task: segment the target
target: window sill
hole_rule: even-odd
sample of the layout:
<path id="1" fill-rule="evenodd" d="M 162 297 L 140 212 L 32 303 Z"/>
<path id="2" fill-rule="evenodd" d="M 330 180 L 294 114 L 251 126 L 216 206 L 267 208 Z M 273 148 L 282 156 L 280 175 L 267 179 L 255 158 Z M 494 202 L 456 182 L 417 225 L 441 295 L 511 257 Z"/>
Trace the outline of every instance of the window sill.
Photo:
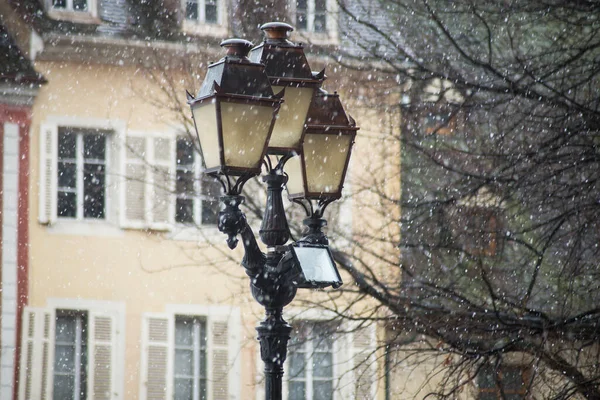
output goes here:
<path id="1" fill-rule="evenodd" d="M 227 28 L 224 24 L 214 24 L 198 22 L 190 20 L 184 20 L 182 25 L 182 29 L 185 33 L 193 35 L 203 36 L 207 36 L 222 37 L 228 35 Z"/>
<path id="2" fill-rule="evenodd" d="M 53 19 L 58 20 L 64 20 L 73 22 L 77 23 L 88 24 L 94 24 L 98 25 L 101 24 L 101 20 L 95 15 L 90 11 L 80 11 L 58 10 L 48 10 L 48 16 Z"/>
<path id="3" fill-rule="evenodd" d="M 124 236 L 124 231 L 120 229 L 117 225 L 105 220 L 71 220 L 62 218 L 58 218 L 56 222 L 51 225 L 47 226 L 47 232 L 52 234 L 82 236 L 107 237 L 119 237 Z"/>

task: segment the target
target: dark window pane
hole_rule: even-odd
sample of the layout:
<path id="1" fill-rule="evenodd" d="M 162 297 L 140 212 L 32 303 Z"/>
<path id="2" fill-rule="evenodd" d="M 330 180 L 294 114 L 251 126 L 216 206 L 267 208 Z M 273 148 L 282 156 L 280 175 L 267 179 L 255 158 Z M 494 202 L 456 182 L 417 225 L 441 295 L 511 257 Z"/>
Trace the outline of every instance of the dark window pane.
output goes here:
<path id="1" fill-rule="evenodd" d="M 332 353 L 315 353 L 313 356 L 313 375 L 316 377 L 326 378 L 333 377 L 332 360 Z"/>
<path id="2" fill-rule="evenodd" d="M 205 22 L 208 23 L 217 23 L 217 8 L 216 4 L 207 4 L 205 7 Z"/>
<path id="3" fill-rule="evenodd" d="M 296 3 L 296 7 L 297 11 L 306 11 L 307 9 L 307 0 L 297 0 Z"/>
<path id="4" fill-rule="evenodd" d="M 191 346 L 193 343 L 193 319 L 187 318 L 177 317 L 175 324 L 175 345 Z"/>
<path id="5" fill-rule="evenodd" d="M 507 400 L 522 400 L 526 398 L 521 394 L 505 394 L 504 399 Z"/>
<path id="6" fill-rule="evenodd" d="M 74 375 L 55 375 L 53 383 L 53 400 L 72 400 L 74 397 L 74 382 L 75 378 Z"/>
<path id="7" fill-rule="evenodd" d="M 177 165 L 192 165 L 194 161 L 194 154 L 195 150 L 192 144 L 188 140 L 182 139 L 177 139 Z"/>
<path id="8" fill-rule="evenodd" d="M 516 391 L 523 389 L 524 383 L 522 377 L 522 373 L 521 369 L 517 368 L 507 368 L 502 370 L 502 385 L 505 390 Z"/>
<path id="9" fill-rule="evenodd" d="M 326 16 L 322 14 L 320 15 L 315 15 L 314 24 L 314 32 L 326 32 Z"/>
<path id="10" fill-rule="evenodd" d="M 105 160 L 106 140 L 105 136 L 101 135 L 95 135 L 89 134 L 83 136 L 84 146 L 84 159 Z"/>
<path id="11" fill-rule="evenodd" d="M 333 400 L 333 386 L 331 381 L 313 381 L 313 400 Z"/>
<path id="12" fill-rule="evenodd" d="M 498 400 L 498 397 L 496 393 L 494 392 L 488 392 L 482 393 L 480 392 L 478 396 L 478 400 Z"/>
<path id="13" fill-rule="evenodd" d="M 176 175 L 176 192 L 181 195 L 183 194 L 194 195 L 194 175 L 193 171 L 187 170 L 177 170 Z"/>
<path id="14" fill-rule="evenodd" d="M 305 354 L 301 353 L 293 352 L 291 350 L 289 357 L 289 369 L 290 367 L 289 378 L 292 379 L 302 378 L 306 375 L 305 360 Z"/>
<path id="15" fill-rule="evenodd" d="M 199 19 L 198 18 L 198 3 L 195 1 L 187 1 L 186 4 L 186 19 L 195 20 Z"/>
<path id="16" fill-rule="evenodd" d="M 55 359 L 54 366 L 55 372 L 60 373 L 69 373 L 73 374 L 75 371 L 75 343 L 70 345 L 56 345 L 55 350 Z"/>
<path id="17" fill-rule="evenodd" d="M 201 204 L 202 213 L 201 218 L 201 224 L 217 224 L 218 218 L 218 214 L 220 210 L 218 199 L 221 195 L 222 189 L 221 185 L 211 177 L 204 177 L 202 180 L 202 193 L 204 197 Z"/>
<path id="18" fill-rule="evenodd" d="M 202 200 L 202 208 L 201 223 L 205 225 L 216 225 L 218 221 L 219 205 L 219 201 L 214 201 Z"/>
<path id="19" fill-rule="evenodd" d="M 325 12 L 326 10 L 326 0 L 315 0 L 315 12 L 319 13 L 320 12 Z"/>
<path id="20" fill-rule="evenodd" d="M 64 158 L 74 159 L 76 156 L 76 140 L 77 136 L 75 133 L 65 132 L 59 132 L 58 137 L 58 155 L 59 159 L 66 159 Z"/>
<path id="21" fill-rule="evenodd" d="M 52 3 L 53 8 L 57 8 L 62 9 L 66 8 L 66 0 L 53 0 Z"/>
<path id="22" fill-rule="evenodd" d="M 174 387 L 174 400 L 193 400 L 193 379 L 177 379 L 176 377 Z"/>
<path id="23" fill-rule="evenodd" d="M 296 26 L 298 30 L 307 30 L 307 21 L 306 14 L 302 12 L 298 11 L 297 10 L 296 19 Z"/>
<path id="24" fill-rule="evenodd" d="M 478 374 L 477 380 L 479 388 L 496 388 L 496 373 L 495 368 L 491 367 L 482 367 Z"/>
<path id="25" fill-rule="evenodd" d="M 59 161 L 57 170 L 58 176 L 58 188 L 76 188 L 76 170 L 77 172 L 76 164 L 71 162 L 63 162 Z"/>
<path id="26" fill-rule="evenodd" d="M 306 400 L 305 386 L 304 382 L 300 382 L 292 381 L 290 382 L 289 383 L 289 395 L 288 400 Z"/>
<path id="27" fill-rule="evenodd" d="M 175 356 L 174 363 L 175 367 L 174 370 L 174 374 L 179 377 L 193 377 L 194 373 L 194 367 L 193 363 L 194 359 L 193 354 L 193 350 L 189 349 L 175 349 Z"/>
<path id="28" fill-rule="evenodd" d="M 63 192 L 59 191 L 57 195 L 57 215 L 61 217 L 76 217 L 76 194 L 69 192 Z"/>
<path id="29" fill-rule="evenodd" d="M 84 175 L 83 179 L 84 193 L 84 218 L 104 218 L 105 214 L 105 166 L 96 164 L 84 164 Z"/>
<path id="30" fill-rule="evenodd" d="M 76 11 L 86 11 L 87 9 L 87 0 L 73 0 L 73 9 Z"/>
<path id="31" fill-rule="evenodd" d="M 193 214 L 194 216 L 193 209 L 193 199 L 176 199 L 176 214 L 175 216 L 176 222 L 183 223 L 193 223 L 194 221 Z"/>
<path id="32" fill-rule="evenodd" d="M 207 398 L 207 386 L 206 379 L 200 379 L 199 382 L 199 395 L 200 400 L 206 400 Z M 201 364 L 201 372 L 202 370 L 203 366 Z"/>

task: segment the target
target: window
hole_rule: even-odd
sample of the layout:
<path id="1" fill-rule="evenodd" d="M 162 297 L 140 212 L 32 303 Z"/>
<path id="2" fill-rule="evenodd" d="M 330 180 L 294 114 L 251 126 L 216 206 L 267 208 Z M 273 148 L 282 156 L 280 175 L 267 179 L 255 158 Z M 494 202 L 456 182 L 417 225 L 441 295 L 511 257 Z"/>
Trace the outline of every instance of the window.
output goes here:
<path id="1" fill-rule="evenodd" d="M 477 384 L 479 389 L 478 400 L 521 400 L 526 398 L 526 393 L 527 369 L 517 366 L 504 366 L 497 368 L 490 366 L 485 366 L 480 369 L 477 378 Z"/>
<path id="2" fill-rule="evenodd" d="M 50 399 L 59 400 L 85 400 L 89 398 L 118 399 L 122 398 L 122 382 L 124 363 L 124 337 L 120 334 L 119 324 L 124 323 L 124 303 L 73 299 L 54 299 L 51 307 L 45 308 L 26 307 L 23 314 L 22 345 L 18 400 Z"/>
<path id="3" fill-rule="evenodd" d="M 449 212 L 449 220 L 447 226 L 452 235 L 449 239 L 469 254 L 476 256 L 495 256 L 501 251 L 499 238 L 502 225 L 497 213 L 497 209 L 493 207 L 473 206 L 464 205 L 455 207 Z"/>
<path id="4" fill-rule="evenodd" d="M 55 345 L 53 398 L 57 400 L 70 399 L 85 400 L 87 391 L 87 336 L 88 332 L 87 323 L 87 312 L 81 312 L 62 310 L 57 310 L 56 315 Z"/>
<path id="5" fill-rule="evenodd" d="M 140 399 L 231 400 L 239 400 L 241 396 L 239 378 L 241 372 L 239 355 L 240 347 L 239 339 L 240 322 L 239 309 L 223 306 L 174 305 L 167 307 L 167 313 L 147 313 L 143 315 L 142 336 L 142 351 L 140 381 Z"/>
<path id="6" fill-rule="evenodd" d="M 421 125 L 424 129 L 424 133 L 427 135 L 435 134 L 442 135 L 450 135 L 454 133 L 456 126 L 456 117 L 454 117 L 451 111 L 434 110 L 429 112 L 423 117 Z"/>
<path id="7" fill-rule="evenodd" d="M 186 20 L 195 21 L 200 23 L 213 24 L 219 24 L 219 0 L 186 0 L 185 5 L 185 16 Z"/>
<path id="8" fill-rule="evenodd" d="M 57 199 L 57 208 L 56 212 L 58 217 L 81 219 L 104 219 L 106 214 L 106 166 L 107 138 L 105 133 L 95 130 L 61 127 L 58 130 Z"/>
<path id="9" fill-rule="evenodd" d="M 90 7 L 89 8 L 88 0 L 52 0 L 52 9 L 56 10 L 67 11 L 84 12 L 88 12 Z"/>
<path id="10" fill-rule="evenodd" d="M 300 31 L 320 33 L 324 33 L 328 31 L 327 20 L 327 0 L 296 0 L 296 28 Z"/>
<path id="11" fill-rule="evenodd" d="M 175 343 L 174 366 L 174 400 L 205 400 L 207 397 L 207 368 L 206 364 L 207 350 L 207 343 L 206 320 L 199 318 L 180 316 L 175 316 Z"/>
<path id="12" fill-rule="evenodd" d="M 199 156 L 194 147 L 192 142 L 184 138 L 178 138 L 177 143 L 176 170 L 176 188 L 177 196 L 175 207 L 175 221 L 179 223 L 188 224 L 216 224 L 219 210 L 218 196 L 220 195 L 221 189 L 220 184 L 212 178 L 204 176 L 201 172 L 200 167 Z M 200 192 L 200 196 L 196 195 Z"/>
<path id="13" fill-rule="evenodd" d="M 294 331 L 288 350 L 289 368 L 288 400 L 333 400 L 334 384 L 333 363 L 334 365 L 333 336 L 334 330 L 330 324 L 313 322 L 300 324 L 298 329 Z"/>

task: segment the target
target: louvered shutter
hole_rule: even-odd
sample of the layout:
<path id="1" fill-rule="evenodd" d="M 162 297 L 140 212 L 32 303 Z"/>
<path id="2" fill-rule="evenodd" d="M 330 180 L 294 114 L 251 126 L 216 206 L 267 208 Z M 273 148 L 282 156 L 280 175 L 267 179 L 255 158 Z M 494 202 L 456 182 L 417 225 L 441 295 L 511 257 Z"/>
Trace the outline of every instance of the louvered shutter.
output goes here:
<path id="1" fill-rule="evenodd" d="M 172 168 L 175 162 L 175 158 L 174 139 L 163 137 L 156 137 L 151 139 L 153 144 L 153 163 L 151 171 L 152 187 L 152 206 L 151 213 L 152 217 L 151 228 L 161 230 L 166 230 L 171 229 L 174 218 L 174 192 L 173 194 L 174 178 Z"/>
<path id="2" fill-rule="evenodd" d="M 19 395 L 19 400 L 50 400 L 52 397 L 52 388 L 54 345 L 54 324 L 55 320 L 53 311 L 49 309 L 26 307 L 23 316 L 22 347 L 20 364 Z"/>
<path id="3" fill-rule="evenodd" d="M 227 315 L 213 314 L 209 316 L 209 328 L 210 342 L 209 347 L 211 354 L 210 358 L 212 365 L 209 365 L 209 377 L 211 386 L 208 391 L 212 394 L 211 400 L 230 400 L 229 376 L 232 366 L 230 362 L 229 345 L 230 328 L 228 324 Z"/>
<path id="4" fill-rule="evenodd" d="M 143 314 L 142 338 L 141 385 L 140 391 L 142 400 L 171 400 L 173 395 L 172 393 L 173 381 L 173 362 L 174 324 L 172 315 L 162 314 Z"/>
<path id="5" fill-rule="evenodd" d="M 115 316 L 97 311 L 90 311 L 89 316 L 88 351 L 89 355 L 88 362 L 88 398 L 91 400 L 108 400 L 118 398 L 118 393 L 116 393 L 116 379 L 115 375 L 117 329 Z"/>
<path id="6" fill-rule="evenodd" d="M 357 400 L 369 400 L 374 398 L 374 382 L 376 382 L 376 377 L 375 340 L 375 325 L 371 326 L 365 326 L 357 327 L 352 334 L 353 364 L 354 386 L 354 394 L 353 398 Z"/>
<path id="7" fill-rule="evenodd" d="M 146 225 L 146 205 L 148 200 L 146 192 L 147 181 L 146 172 L 146 137 L 128 136 L 125 139 L 125 148 L 122 152 L 123 161 L 122 168 L 124 175 L 124 187 L 121 193 L 121 215 L 120 219 L 122 227 L 137 228 L 144 228 Z"/>
<path id="8" fill-rule="evenodd" d="M 56 220 L 57 210 L 57 157 L 58 135 L 58 126 L 51 124 L 41 124 L 40 137 L 40 154 L 39 177 L 39 222 L 43 224 L 53 224 Z"/>

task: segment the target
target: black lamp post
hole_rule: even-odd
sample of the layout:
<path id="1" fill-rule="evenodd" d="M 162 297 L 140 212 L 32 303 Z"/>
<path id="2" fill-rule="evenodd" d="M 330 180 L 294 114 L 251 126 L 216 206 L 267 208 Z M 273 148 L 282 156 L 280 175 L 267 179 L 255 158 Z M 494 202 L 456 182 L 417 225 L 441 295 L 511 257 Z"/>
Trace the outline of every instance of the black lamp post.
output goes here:
<path id="1" fill-rule="evenodd" d="M 219 180 L 226 194 L 221 197 L 222 210 L 219 214 L 218 229 L 228 235 L 227 243 L 232 250 L 238 244 L 237 235 L 241 235 L 245 253 L 242 262 L 250 281 L 252 295 L 266 309 L 266 317 L 257 328 L 261 349 L 261 357 L 265 364 L 266 399 L 280 400 L 282 396 L 283 365 L 292 328 L 282 317 L 283 308 L 292 301 L 298 288 L 312 288 L 339 287 L 342 283 L 321 228 L 326 225 L 321 216 L 327 204 L 339 197 L 356 128 L 346 116 L 336 95 L 328 95 L 318 89 L 324 78 L 324 73 L 312 74 L 301 46 L 286 39 L 293 27 L 282 23 L 269 23 L 261 27 L 266 34 L 266 40 L 249 54 L 252 43 L 239 39 L 228 39 L 220 44 L 227 49 L 227 55 L 217 63 L 210 65 L 201 89 L 195 97 L 187 93 L 205 165 L 205 172 Z M 309 217 L 303 222 L 309 227 L 305 237 L 289 245 L 290 234 L 282 199 L 282 191 L 288 180 L 288 171 L 284 172 L 285 163 L 294 157 L 296 171 L 304 182 L 326 182 L 315 188 L 292 193 L 291 199 L 303 205 Z M 268 250 L 266 254 L 261 251 L 252 231 L 239 207 L 244 201 L 241 191 L 246 181 L 261 172 L 261 163 L 268 173 L 262 179 L 267 185 L 267 202 L 259 234 Z M 330 162 L 324 154 L 313 155 L 315 138 L 318 147 L 331 155 Z M 277 165 L 273 166 L 267 153 L 280 156 Z M 317 210 L 312 205 L 312 200 L 319 201 Z"/>

